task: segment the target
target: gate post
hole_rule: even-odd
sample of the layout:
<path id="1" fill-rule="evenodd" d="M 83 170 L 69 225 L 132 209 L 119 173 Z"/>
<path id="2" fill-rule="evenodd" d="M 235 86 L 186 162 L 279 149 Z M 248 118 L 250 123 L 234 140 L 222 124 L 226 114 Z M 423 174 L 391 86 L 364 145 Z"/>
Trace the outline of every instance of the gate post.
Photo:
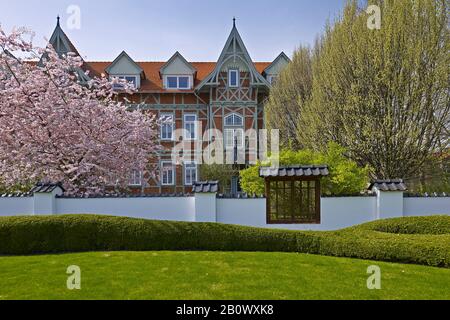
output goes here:
<path id="1" fill-rule="evenodd" d="M 47 183 L 39 183 L 30 191 L 33 195 L 33 215 L 51 215 L 56 213 L 56 197 L 62 195 L 65 191 L 61 184 Z"/>
<path id="2" fill-rule="evenodd" d="M 369 190 L 375 193 L 377 197 L 376 208 L 376 220 L 403 217 L 404 213 L 403 207 L 404 203 L 404 194 L 407 190 L 407 187 L 401 178 L 396 180 L 377 180 L 370 184 Z"/>
<path id="3" fill-rule="evenodd" d="M 210 181 L 208 182 L 199 182 L 195 183 L 193 187 L 193 191 L 195 195 L 195 222 L 217 222 L 217 195 L 219 187 L 218 188 L 219 181 Z"/>

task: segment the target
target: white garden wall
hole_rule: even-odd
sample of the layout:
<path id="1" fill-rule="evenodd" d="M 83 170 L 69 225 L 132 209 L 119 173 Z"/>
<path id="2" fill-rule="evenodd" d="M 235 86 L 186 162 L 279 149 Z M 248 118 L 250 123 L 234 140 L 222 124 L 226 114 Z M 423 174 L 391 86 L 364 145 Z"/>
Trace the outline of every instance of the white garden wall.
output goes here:
<path id="1" fill-rule="evenodd" d="M 376 202 L 376 197 L 340 197 L 336 198 L 321 198 L 321 224 L 270 225 L 266 223 L 266 199 L 217 199 L 217 222 L 228 224 L 233 224 L 269 228 L 300 230 L 335 230 L 371 221 L 375 219 Z"/>
<path id="2" fill-rule="evenodd" d="M 31 215 L 34 211 L 34 197 L 0 197 L 0 216 L 7 216 L 26 215 Z"/>
<path id="3" fill-rule="evenodd" d="M 450 197 L 431 197 L 427 198 L 425 197 L 409 198 L 407 196 L 404 200 L 404 216 L 416 216 L 439 215 L 450 215 Z"/>
<path id="4" fill-rule="evenodd" d="M 159 220 L 198 222 L 212 222 L 268 228 L 299 230 L 336 230 L 371 221 L 381 218 L 386 218 L 406 216 L 421 216 L 441 214 L 450 214 L 450 197 L 422 198 L 403 198 L 403 193 L 390 193 L 388 197 L 379 194 L 372 197 L 334 197 L 321 199 L 321 224 L 270 225 L 266 224 L 266 200 L 261 198 L 251 199 L 229 199 L 217 198 L 215 193 L 205 194 L 198 194 L 188 197 L 84 198 L 64 198 L 36 193 L 29 197 L 0 197 L 0 216 L 32 215 L 47 214 L 95 214 L 121 216 Z"/>
<path id="5" fill-rule="evenodd" d="M 124 216 L 136 218 L 141 218 L 158 220 L 181 221 L 195 221 L 195 206 L 194 197 L 173 197 L 161 198 L 151 197 L 145 198 L 103 198 L 81 199 L 60 198 L 56 199 L 56 209 L 58 214 L 86 214 L 84 213 L 120 216 Z"/>

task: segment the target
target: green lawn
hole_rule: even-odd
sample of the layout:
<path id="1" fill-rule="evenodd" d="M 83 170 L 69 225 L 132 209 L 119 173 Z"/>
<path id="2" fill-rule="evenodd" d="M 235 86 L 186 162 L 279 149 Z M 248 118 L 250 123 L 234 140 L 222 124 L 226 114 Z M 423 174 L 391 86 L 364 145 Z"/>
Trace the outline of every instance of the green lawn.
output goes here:
<path id="1" fill-rule="evenodd" d="M 272 299 L 450 299 L 450 270 L 423 266 L 388 263 L 290 253 L 192 252 L 98 252 L 90 253 L 32 256 L 0 257 L 0 300 L 15 299 Z M 82 289 L 78 291 L 69 291 L 66 287 L 67 274 L 66 270 L 69 265 L 79 265 L 82 271 Z M 380 266 L 382 274 L 382 290 L 368 290 L 366 286 L 367 268 L 370 264 Z"/>

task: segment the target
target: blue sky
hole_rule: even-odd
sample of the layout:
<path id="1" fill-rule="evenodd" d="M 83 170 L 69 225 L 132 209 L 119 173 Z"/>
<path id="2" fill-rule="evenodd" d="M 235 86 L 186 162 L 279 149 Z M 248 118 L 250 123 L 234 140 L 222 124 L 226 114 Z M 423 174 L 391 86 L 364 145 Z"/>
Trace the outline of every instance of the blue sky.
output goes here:
<path id="1" fill-rule="evenodd" d="M 290 56 L 298 44 L 311 44 L 317 35 L 322 32 L 327 20 L 335 18 L 343 8 L 346 0 L 231 0 L 224 1 L 212 0 L 121 0 L 42 0 L 0 0 L 0 23 L 8 32 L 14 26 L 27 26 L 36 32 L 35 43 L 41 46 L 45 44 L 44 37 L 49 38 L 56 24 L 56 16 L 61 14 L 61 25 L 84 58 L 91 60 L 112 60 L 124 49 L 137 61 L 148 60 L 166 61 L 175 51 L 180 51 L 189 61 L 216 61 L 231 29 L 233 16 L 236 16 L 238 29 L 254 61 L 271 61 L 283 50 Z M 68 30 L 67 23 L 69 16 L 66 12 L 70 5 L 77 5 L 81 10 L 81 28 Z"/>

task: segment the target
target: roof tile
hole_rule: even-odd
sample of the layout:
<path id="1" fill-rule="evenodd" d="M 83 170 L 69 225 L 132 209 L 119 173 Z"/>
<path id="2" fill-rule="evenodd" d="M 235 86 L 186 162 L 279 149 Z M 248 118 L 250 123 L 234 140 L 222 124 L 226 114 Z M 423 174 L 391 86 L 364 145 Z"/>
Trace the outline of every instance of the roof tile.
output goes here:
<path id="1" fill-rule="evenodd" d="M 56 188 L 60 188 L 63 192 L 64 191 L 66 190 L 63 188 L 61 183 L 45 183 L 39 182 L 41 183 L 37 183 L 30 191 L 30 193 L 49 193 L 53 192 Z"/>
<path id="2" fill-rule="evenodd" d="M 166 92 L 163 86 L 163 81 L 160 76 L 160 70 L 166 62 L 136 62 L 144 71 L 146 78 L 141 83 L 140 92 Z M 197 70 L 197 75 L 195 81 L 195 87 L 210 74 L 216 68 L 216 62 L 190 62 L 193 67 Z M 103 61 L 103 62 L 97 61 L 99 62 L 85 62 L 86 68 L 89 72 L 91 76 L 96 76 L 98 77 L 107 72 L 105 71 L 112 62 Z M 261 73 L 270 65 L 270 62 L 256 62 L 254 65 L 258 72 Z M 184 90 L 181 92 L 190 92 L 185 90 Z M 174 92 L 172 89 L 170 92 Z"/>
<path id="3" fill-rule="evenodd" d="M 387 192 L 400 191 L 407 191 L 408 189 L 406 185 L 402 179 L 396 179 L 392 180 L 376 180 L 371 183 L 368 189 L 368 190 L 372 191 L 376 188 L 381 191 Z"/>
<path id="4" fill-rule="evenodd" d="M 204 182 L 198 182 L 194 183 L 192 191 L 194 193 L 217 193 L 219 190 L 219 181 L 208 181 Z"/>
<path id="5" fill-rule="evenodd" d="M 313 176 L 318 177 L 328 176 L 329 174 L 328 166 L 324 165 L 317 165 L 307 166 L 298 165 L 294 166 L 288 166 L 276 168 L 268 167 L 260 167 L 260 177 L 265 177 L 263 178 L 272 177 L 309 177 Z"/>

